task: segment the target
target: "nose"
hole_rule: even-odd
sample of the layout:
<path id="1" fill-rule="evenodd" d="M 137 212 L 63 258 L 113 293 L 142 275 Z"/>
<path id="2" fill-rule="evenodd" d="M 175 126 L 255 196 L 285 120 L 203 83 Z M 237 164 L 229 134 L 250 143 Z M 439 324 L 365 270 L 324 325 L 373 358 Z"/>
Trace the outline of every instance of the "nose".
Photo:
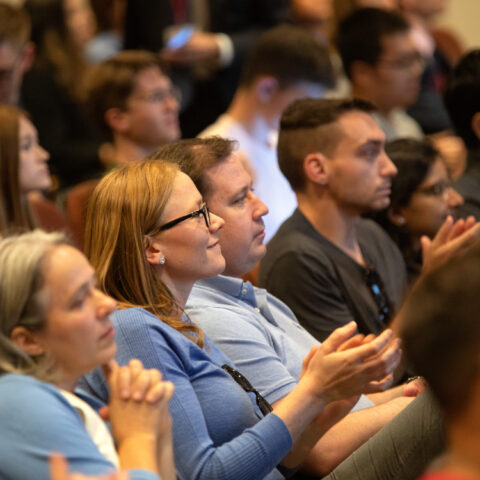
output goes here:
<path id="1" fill-rule="evenodd" d="M 117 304 L 115 300 L 98 289 L 95 289 L 96 304 L 97 308 L 97 313 L 100 320 L 108 316 L 114 312 Z"/>
<path id="2" fill-rule="evenodd" d="M 393 177 L 397 175 L 398 171 L 398 169 L 385 152 L 383 154 L 383 162 L 381 172 L 381 176 L 384 177 Z"/>
<path id="3" fill-rule="evenodd" d="M 209 232 L 212 234 L 216 233 L 219 230 L 223 227 L 225 223 L 223 219 L 217 215 L 210 213 L 210 219 Z"/>
<path id="4" fill-rule="evenodd" d="M 39 145 L 37 145 L 37 153 L 42 162 L 46 162 L 49 160 L 50 156 L 49 152 Z"/>
<path id="5" fill-rule="evenodd" d="M 252 215 L 253 220 L 257 220 L 266 215 L 270 212 L 268 208 L 258 196 L 253 193 L 252 193 L 254 200 L 255 201 L 253 210 Z"/>
<path id="6" fill-rule="evenodd" d="M 460 206 L 463 205 L 464 201 L 463 197 L 455 190 L 451 187 L 450 186 L 447 190 L 447 205 L 451 208 L 455 208 Z"/>

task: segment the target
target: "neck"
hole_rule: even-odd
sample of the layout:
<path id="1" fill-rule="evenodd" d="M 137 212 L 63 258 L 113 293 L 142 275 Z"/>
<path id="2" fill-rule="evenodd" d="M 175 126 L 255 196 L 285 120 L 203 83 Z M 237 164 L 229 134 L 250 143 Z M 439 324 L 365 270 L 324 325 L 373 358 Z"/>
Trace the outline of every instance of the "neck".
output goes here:
<path id="1" fill-rule="evenodd" d="M 55 386 L 68 392 L 73 393 L 78 381 L 77 377 L 74 378 L 65 376 L 55 383 Z"/>
<path id="2" fill-rule="evenodd" d="M 318 232 L 343 251 L 358 263 L 363 265 L 365 263 L 359 247 L 355 229 L 355 225 L 359 217 L 358 212 L 348 212 L 339 208 L 337 204 L 324 192 L 313 195 L 309 195 L 309 193 L 297 193 L 298 208 Z"/>
<path id="3" fill-rule="evenodd" d="M 183 310 L 185 306 L 191 291 L 193 287 L 194 282 L 190 281 L 173 280 L 164 274 L 161 277 L 162 280 L 168 288 L 175 299 L 179 307 Z"/>
<path id="4" fill-rule="evenodd" d="M 143 159 L 150 154 L 157 150 L 155 147 L 150 147 L 142 146 L 132 141 L 127 137 L 119 135 L 114 135 L 114 154 L 113 163 L 116 165 L 122 165 Z"/>
<path id="5" fill-rule="evenodd" d="M 256 95 L 246 88 L 240 88 L 235 95 L 231 104 L 226 113 L 242 126 L 249 134 L 261 142 L 268 143 L 269 138 L 269 134 L 273 129 L 278 128 L 277 121 L 271 117 L 266 109 L 259 101 Z"/>

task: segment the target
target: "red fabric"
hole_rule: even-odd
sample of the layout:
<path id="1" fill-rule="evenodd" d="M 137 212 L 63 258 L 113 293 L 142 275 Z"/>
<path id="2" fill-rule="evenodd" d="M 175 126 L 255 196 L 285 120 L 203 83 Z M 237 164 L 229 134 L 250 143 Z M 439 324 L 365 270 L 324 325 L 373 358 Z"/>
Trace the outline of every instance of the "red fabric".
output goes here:
<path id="1" fill-rule="evenodd" d="M 418 480 L 478 480 L 478 477 L 462 476 L 439 472 L 431 472 L 433 473 L 428 473 L 419 478 Z"/>

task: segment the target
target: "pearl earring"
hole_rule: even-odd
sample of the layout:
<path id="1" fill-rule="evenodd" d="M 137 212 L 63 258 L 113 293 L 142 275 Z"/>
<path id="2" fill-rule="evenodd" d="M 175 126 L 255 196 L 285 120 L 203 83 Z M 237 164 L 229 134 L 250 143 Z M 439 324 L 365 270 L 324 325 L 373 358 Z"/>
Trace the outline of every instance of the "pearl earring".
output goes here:
<path id="1" fill-rule="evenodd" d="M 164 256 L 162 256 L 159 261 L 160 264 L 163 265 L 165 264 L 166 260 Z"/>
<path id="2" fill-rule="evenodd" d="M 395 224 L 396 222 L 397 226 L 401 226 L 405 225 L 406 221 L 404 217 L 399 215 L 398 214 L 395 218 Z"/>

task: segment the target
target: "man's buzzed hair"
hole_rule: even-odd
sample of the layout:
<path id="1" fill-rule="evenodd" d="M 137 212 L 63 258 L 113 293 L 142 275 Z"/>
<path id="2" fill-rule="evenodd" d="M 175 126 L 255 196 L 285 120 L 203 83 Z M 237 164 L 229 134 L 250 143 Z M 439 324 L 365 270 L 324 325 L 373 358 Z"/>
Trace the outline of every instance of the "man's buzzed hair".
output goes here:
<path id="1" fill-rule="evenodd" d="M 318 99 L 306 98 L 295 101 L 285 109 L 281 118 L 277 152 L 279 167 L 295 192 L 302 191 L 305 186 L 305 177 L 303 169 L 303 163 L 306 156 L 310 153 L 318 151 L 328 155 L 334 151 L 341 137 L 341 133 L 335 124 L 342 115 L 354 111 L 372 113 L 376 108 L 369 102 L 357 99 Z"/>

